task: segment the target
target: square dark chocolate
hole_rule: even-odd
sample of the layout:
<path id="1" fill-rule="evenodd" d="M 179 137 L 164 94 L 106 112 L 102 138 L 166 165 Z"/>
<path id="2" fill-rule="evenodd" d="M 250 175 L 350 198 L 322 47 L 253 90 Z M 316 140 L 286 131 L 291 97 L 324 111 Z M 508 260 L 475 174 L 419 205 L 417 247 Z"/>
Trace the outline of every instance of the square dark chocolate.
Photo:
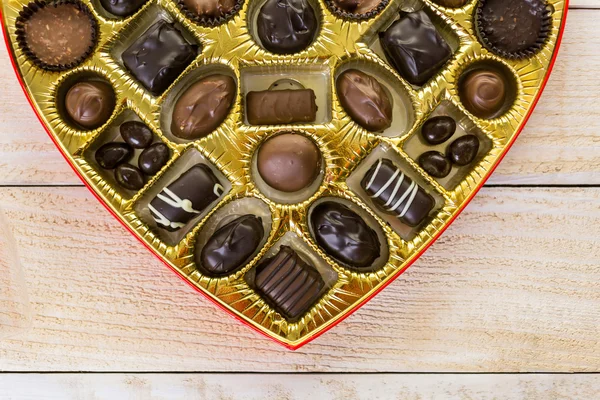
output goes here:
<path id="1" fill-rule="evenodd" d="M 310 309 L 320 296 L 325 284 L 318 270 L 306 262 L 290 247 L 282 245 L 278 253 L 274 256 L 262 261 L 256 268 L 256 273 L 253 284 L 257 291 L 262 294 L 267 301 L 271 305 L 287 319 L 292 323 L 297 320 Z"/>
<path id="2" fill-rule="evenodd" d="M 422 86 L 434 76 L 452 56 L 452 50 L 439 33 L 427 14 L 423 10 L 407 14 L 393 24 L 384 32 L 380 32 L 380 42 L 387 59 L 403 78 L 413 85 Z"/>
<path id="3" fill-rule="evenodd" d="M 208 206 L 223 195 L 225 190 L 218 179 L 207 165 L 201 164 L 196 164 L 184 173 L 177 179 L 166 187 L 158 194 L 153 198 L 148 206 L 153 217 L 158 226 L 169 231 L 175 231 L 183 227 L 191 220 L 195 217 L 203 213 Z"/>
<path id="4" fill-rule="evenodd" d="M 152 94 L 159 95 L 167 89 L 196 57 L 198 53 L 198 46 L 188 43 L 179 30 L 171 23 L 161 20 L 153 25 L 128 48 L 122 53 L 122 59 L 125 66 L 137 80 L 141 82 Z"/>

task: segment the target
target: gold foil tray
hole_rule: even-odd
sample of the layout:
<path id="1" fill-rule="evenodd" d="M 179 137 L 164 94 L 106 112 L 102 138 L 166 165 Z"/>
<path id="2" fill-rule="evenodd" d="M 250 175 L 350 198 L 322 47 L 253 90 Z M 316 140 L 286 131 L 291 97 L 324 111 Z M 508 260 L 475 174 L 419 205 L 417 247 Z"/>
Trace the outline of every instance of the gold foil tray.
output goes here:
<path id="1" fill-rule="evenodd" d="M 281 56 L 266 52 L 252 39 L 252 17 L 261 0 L 246 0 L 239 14 L 224 24 L 215 28 L 202 27 L 187 19 L 174 0 L 150 0 L 139 12 L 125 19 L 111 19 L 96 0 L 82 0 L 93 12 L 100 25 L 99 45 L 93 55 L 77 68 L 64 72 L 46 72 L 35 67 L 16 46 L 15 21 L 27 0 L 3 0 L 2 21 L 15 68 L 34 109 L 62 153 L 90 189 L 122 223 L 156 255 L 195 288 L 238 319 L 291 349 L 298 348 L 342 320 L 402 273 L 428 248 L 459 214 L 496 167 L 525 124 L 542 91 L 555 58 L 567 10 L 567 1 L 551 0 L 553 24 L 549 39 L 542 50 L 530 59 L 516 61 L 499 58 L 482 47 L 475 34 L 472 21 L 476 0 L 461 9 L 445 9 L 427 0 L 391 1 L 377 17 L 359 23 L 334 17 L 322 0 L 314 3 L 322 17 L 319 36 L 309 48 L 295 55 Z M 329 288 L 307 314 L 294 324 L 287 321 L 246 284 L 244 277 L 262 257 L 274 251 L 276 245 L 288 242 L 303 250 L 326 274 Z M 424 7 L 453 48 L 454 56 L 441 73 L 420 89 L 409 85 L 388 65 L 378 45 L 377 32 L 389 25 L 401 8 L 407 10 Z M 252 175 L 254 151 L 267 137 L 281 130 L 303 131 L 320 146 L 325 163 L 321 185 L 299 202 L 285 202 L 262 191 Z M 321 251 L 311 235 L 307 218 L 310 207 L 323 198 L 334 198 L 351 205 L 382 233 L 387 250 L 376 272 L 359 273 L 348 270 Z M 182 237 L 170 246 L 144 215 L 144 204 L 168 181 L 199 160 L 207 162 L 228 182 L 226 195 Z M 179 24 L 190 40 L 203 44 L 199 56 L 163 95 L 154 97 L 128 74 L 120 61 L 120 52 L 160 15 Z M 127 119 L 143 120 L 172 151 L 172 159 L 140 192 L 132 195 L 121 191 L 93 162 L 93 149 L 113 134 L 115 125 Z M 195 78 L 219 69 L 235 76 L 238 84 L 236 102 L 226 121 L 215 132 L 198 141 L 183 143 L 167 132 L 165 118 L 175 93 Z M 215 229 L 216 220 L 237 210 L 257 213 L 270 223 L 270 231 L 261 252 L 241 270 L 222 279 L 205 276 L 194 265 L 192 254 L 196 239 Z M 292 77 L 305 74 L 319 83 L 316 96 L 323 102 L 317 124 L 267 127 L 249 126 L 245 121 L 243 95 L 258 78 L 283 76 Z M 380 154 L 392 159 L 434 196 L 438 204 L 428 223 L 414 230 L 399 226 L 377 211 L 357 185 L 367 168 Z M 444 112 L 454 117 L 464 129 L 479 134 L 485 152 L 469 171 L 440 182 L 430 177 L 414 161 L 424 149 L 415 136 L 426 118 Z M 335 88 L 335 78 L 341 71 L 354 65 L 378 77 L 391 90 L 396 109 L 403 113 L 394 127 L 381 135 L 369 133 L 351 120 L 340 105 Z M 492 60 L 505 66 L 517 82 L 517 100 L 507 113 L 493 121 L 474 118 L 462 105 L 457 92 L 457 78 L 470 64 Z M 94 72 L 111 82 L 117 95 L 117 107 L 110 120 L 96 131 L 78 131 L 63 121 L 57 102 L 65 83 Z"/>

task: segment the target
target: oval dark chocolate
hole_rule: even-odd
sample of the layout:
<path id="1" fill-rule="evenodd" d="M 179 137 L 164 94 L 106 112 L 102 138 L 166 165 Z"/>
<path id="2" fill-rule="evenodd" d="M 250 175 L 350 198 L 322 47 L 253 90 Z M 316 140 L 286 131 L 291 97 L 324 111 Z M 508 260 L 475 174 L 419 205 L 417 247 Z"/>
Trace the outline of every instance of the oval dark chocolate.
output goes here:
<path id="1" fill-rule="evenodd" d="M 145 181 L 142 172 L 137 168 L 129 164 L 120 164 L 115 170 L 115 178 L 118 184 L 122 187 L 129 190 L 139 190 L 144 187 Z"/>
<path id="2" fill-rule="evenodd" d="M 120 164 L 128 161 L 133 156 L 133 150 L 127 143 L 111 142 L 100 147 L 95 153 L 96 162 L 104 169 L 114 169 Z"/>
<path id="3" fill-rule="evenodd" d="M 170 157 L 170 151 L 168 146 L 163 143 L 155 143 L 143 151 L 140 155 L 138 161 L 138 165 L 141 171 L 147 175 L 152 176 L 161 170 L 168 161 Z"/>
<path id="4" fill-rule="evenodd" d="M 229 274 L 241 267 L 254 254 L 261 242 L 264 236 L 264 230 L 261 218 L 253 215 L 244 215 L 228 223 L 217 230 L 212 235 L 201 250 L 197 246 L 194 253 L 196 265 L 203 269 L 208 273 L 220 276 Z"/>
<path id="5" fill-rule="evenodd" d="M 418 160 L 418 164 L 431 176 L 437 178 L 443 178 L 449 175 L 451 171 L 452 166 L 449 160 L 441 153 L 437 151 L 429 151 L 421 155 Z"/>
<path id="6" fill-rule="evenodd" d="M 438 116 L 429 119 L 425 122 L 421 130 L 421 135 L 426 142 L 433 145 L 441 144 L 448 140 L 456 132 L 456 123 L 453 118 L 446 116 Z"/>
<path id="7" fill-rule="evenodd" d="M 376 232 L 368 226 L 366 222 L 357 214 L 344 205 L 337 202 L 327 201 L 317 205 L 311 213 L 311 225 L 317 243 L 326 253 L 346 266 L 358 269 L 369 268 L 380 255 L 380 243 Z"/>
<path id="8" fill-rule="evenodd" d="M 390 127 L 392 120 L 392 107 L 390 99 L 383 86 L 373 77 L 355 69 L 351 69 L 344 72 L 337 78 L 336 85 L 338 97 L 342 106 L 351 118 L 364 128 L 370 131 L 382 131 Z"/>
<path id="9" fill-rule="evenodd" d="M 99 0 L 103 8 L 110 13 L 117 16 L 124 17 L 131 15 L 144 5 L 147 0 Z"/>
<path id="10" fill-rule="evenodd" d="M 226 118 L 232 105 L 235 96 L 236 84 L 234 79 L 228 75 L 216 74 L 202 78 L 184 91 L 177 101 L 173 109 L 171 128 L 173 134 L 180 138 L 188 140 L 195 140 L 206 136 L 216 129 Z"/>
<path id="11" fill-rule="evenodd" d="M 277 54 L 292 54 L 303 50 L 309 46 L 313 41 L 318 27 L 317 17 L 315 11 L 307 0 L 267 0 L 261 8 L 258 14 L 257 21 L 257 33 L 261 43 L 265 49 Z"/>
<path id="12" fill-rule="evenodd" d="M 115 107 L 116 101 L 114 92 L 111 86 L 105 82 L 95 81 L 90 81 L 86 82 L 78 82 L 69 89 L 66 95 L 64 104 L 67 113 L 72 120 L 77 124 L 85 128 L 92 129 L 99 127 L 108 121 Z"/>
<path id="13" fill-rule="evenodd" d="M 119 127 L 121 136 L 125 142 L 134 148 L 141 149 L 148 147 L 152 143 L 154 136 L 151 130 L 144 123 L 136 121 L 128 121 L 121 124 L 120 129 Z"/>
<path id="14" fill-rule="evenodd" d="M 480 142 L 477 136 L 473 135 L 466 135 L 455 140 L 447 149 L 447 157 L 455 164 L 461 166 L 466 166 L 474 161 L 478 153 L 480 145 Z"/>

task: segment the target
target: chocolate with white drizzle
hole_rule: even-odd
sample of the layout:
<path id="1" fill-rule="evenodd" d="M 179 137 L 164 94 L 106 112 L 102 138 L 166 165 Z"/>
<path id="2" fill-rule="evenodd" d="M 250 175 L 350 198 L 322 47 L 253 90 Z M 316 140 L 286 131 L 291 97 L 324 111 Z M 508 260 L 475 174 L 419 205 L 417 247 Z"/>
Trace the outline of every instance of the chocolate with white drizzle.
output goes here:
<path id="1" fill-rule="evenodd" d="M 404 223 L 412 227 L 419 226 L 429 214 L 435 205 L 435 199 L 407 176 L 389 159 L 380 159 L 372 165 L 361 181 L 361 186 L 365 191 L 373 200 L 376 205 L 388 213 L 394 214 Z"/>
<path id="2" fill-rule="evenodd" d="M 202 213 L 204 209 L 224 194 L 224 188 L 208 166 L 203 164 L 196 164 L 184 173 L 176 180 L 162 190 L 149 204 L 149 208 L 154 219 L 160 228 L 170 231 L 175 231 L 181 228 L 194 217 Z"/>

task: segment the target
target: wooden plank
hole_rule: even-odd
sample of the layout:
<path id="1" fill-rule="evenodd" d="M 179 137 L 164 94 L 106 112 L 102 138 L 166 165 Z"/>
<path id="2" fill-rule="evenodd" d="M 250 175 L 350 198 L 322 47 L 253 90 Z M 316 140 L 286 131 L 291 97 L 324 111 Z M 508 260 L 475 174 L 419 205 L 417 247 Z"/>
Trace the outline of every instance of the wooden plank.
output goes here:
<path id="1" fill-rule="evenodd" d="M 97 400 L 146 399 L 160 400 L 195 399 L 209 400 L 242 398 L 246 400 L 278 399 L 283 400 L 338 399 L 366 399 L 370 400 L 385 399 L 475 399 L 482 400 L 505 399 L 545 399 L 549 400 L 586 399 L 596 398 L 600 388 L 600 377 L 592 375 L 408 375 L 385 374 L 367 375 L 351 375 L 251 374 L 247 375 L 231 374 L 66 374 L 57 375 L 20 374 L 0 375 L 0 400 L 18 399 L 23 400 L 43 400 L 58 399 Z"/>
<path id="2" fill-rule="evenodd" d="M 526 129 L 493 177 L 491 183 L 504 184 L 600 184 L 600 139 L 597 133 L 600 129 L 600 109 L 596 106 L 600 101 L 600 82 L 596 76 L 600 66 L 600 37 L 597 33 L 597 22 L 600 18 L 600 11 L 588 10 L 572 10 L 569 19 L 562 49 L 555 70 L 539 106 Z M 0 55 L 0 79 L 4 86 L 0 96 L 0 185 L 79 184 L 79 180 L 65 163 L 37 121 L 15 79 L 6 52 L 2 51 Z M 576 5 L 600 5 L 600 0 L 579 0 Z"/>
<path id="3" fill-rule="evenodd" d="M 12 340 L 0 341 L 0 370 L 83 371 L 290 371 L 371 371 L 390 372 L 417 371 L 467 372 L 490 371 L 599 371 L 600 362 L 600 280 L 600 189 L 534 189 L 484 188 L 467 210 L 411 269 L 360 310 L 314 342 L 293 353 L 265 339 L 226 315 L 183 283 L 119 226 L 84 188 L 0 188 L 0 204 L 11 223 L 20 249 L 35 316 L 32 330 Z"/>

